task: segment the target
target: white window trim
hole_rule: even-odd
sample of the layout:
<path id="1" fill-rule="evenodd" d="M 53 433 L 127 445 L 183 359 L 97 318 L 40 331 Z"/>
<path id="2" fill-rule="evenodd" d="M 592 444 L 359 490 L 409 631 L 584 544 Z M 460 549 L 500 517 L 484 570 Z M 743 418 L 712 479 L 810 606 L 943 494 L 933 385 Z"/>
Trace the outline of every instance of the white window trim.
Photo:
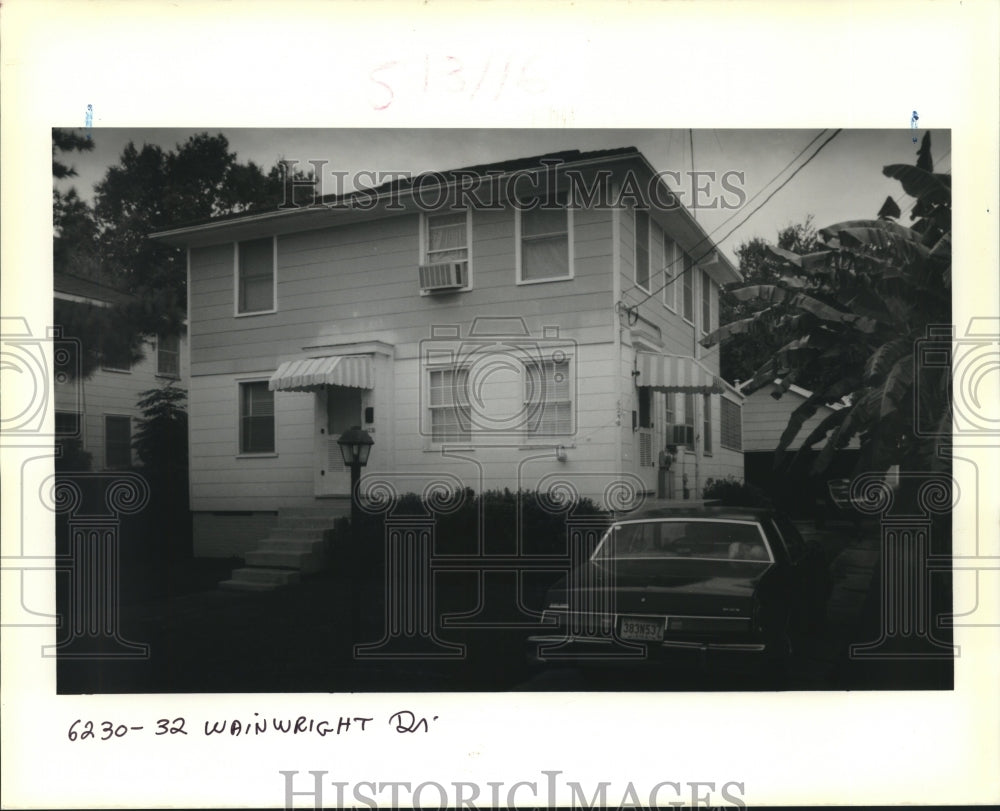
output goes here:
<path id="1" fill-rule="evenodd" d="M 558 276 L 527 280 L 522 278 L 522 255 L 521 222 L 522 212 L 520 207 L 515 207 L 515 226 L 514 230 L 515 248 L 516 286 L 556 282 L 564 282 L 571 281 L 575 278 L 574 255 L 574 208 L 573 201 L 567 197 L 566 211 L 567 219 L 568 274 L 564 276 Z"/>
<path id="2" fill-rule="evenodd" d="M 437 362 L 424 364 L 421 384 L 424 404 L 421 410 L 421 424 L 424 441 L 424 450 L 431 450 L 438 451 L 443 447 L 465 447 L 471 445 L 473 441 L 474 431 L 471 425 L 468 436 L 455 436 L 443 439 L 436 439 L 433 434 L 433 426 L 432 413 L 434 408 L 457 408 L 456 404 L 437 406 L 431 405 L 431 380 L 433 373 L 449 371 L 457 373 L 464 369 L 468 369 L 467 365 Z"/>
<path id="3" fill-rule="evenodd" d="M 695 328 L 695 321 L 698 317 L 699 296 L 694 276 L 699 269 L 693 258 L 681 249 L 681 258 L 680 265 L 683 276 L 675 283 L 680 286 L 678 308 L 678 313 L 681 317 L 683 321 Z M 690 280 L 692 288 L 691 305 L 692 312 L 690 318 L 684 314 L 684 288 L 685 280 Z M 690 259 L 690 271 L 686 266 L 684 260 L 685 254 Z"/>
<path id="4" fill-rule="evenodd" d="M 236 377 L 235 437 L 236 459 L 249 459 L 272 458 L 278 457 L 279 439 L 278 423 L 277 392 L 273 392 L 274 396 L 274 451 L 264 452 L 245 452 L 241 451 L 242 403 L 241 393 L 243 384 L 261 382 L 268 383 L 270 376 Z"/>
<path id="5" fill-rule="evenodd" d="M 671 312 L 678 313 L 677 298 L 678 276 L 677 255 L 679 247 L 675 241 L 668 235 L 666 231 L 662 229 L 663 267 L 663 305 Z M 670 256 L 666 255 L 668 242 L 671 247 Z M 681 272 L 684 266 L 681 261 Z"/>
<path id="6" fill-rule="evenodd" d="M 110 467 L 108 457 L 108 418 L 114 418 L 127 419 L 129 422 L 129 463 L 127 467 L 131 467 L 133 462 L 133 451 L 131 444 L 133 439 L 132 422 L 132 416 L 127 414 L 111 413 L 104 413 L 102 421 L 103 434 L 102 449 L 104 466 L 103 470 L 120 470 L 124 468 L 114 468 Z"/>
<path id="7" fill-rule="evenodd" d="M 742 453 L 743 452 L 742 407 L 740 403 L 723 396 L 720 398 L 719 417 L 720 417 L 719 444 L 719 448 Z M 723 440 L 724 430 L 722 413 L 725 409 L 724 403 L 729 403 L 737 409 L 740 445 L 736 447 L 728 444 Z"/>
<path id="8" fill-rule="evenodd" d="M 570 430 L 564 434 L 541 434 L 527 430 L 527 425 L 521 432 L 525 446 L 532 447 L 550 447 L 554 444 L 566 444 L 575 434 L 575 427 L 577 418 L 578 400 L 576 396 L 576 380 L 572 375 L 575 368 L 574 358 L 572 354 L 563 352 L 566 359 L 567 373 L 570 377 L 568 384 L 568 397 L 564 400 L 553 401 L 557 403 L 568 403 L 570 408 Z M 522 376 L 521 383 L 523 395 L 526 395 L 526 386 L 528 377 L 527 363 L 523 363 L 522 368 Z M 527 399 L 522 399 L 525 407 L 529 405 Z"/>
<path id="9" fill-rule="evenodd" d="M 712 399 L 713 395 L 709 394 L 702 397 L 701 410 L 701 439 L 703 456 L 710 457 L 714 455 L 717 444 L 714 427 L 714 414 L 718 409 L 712 407 Z M 711 439 L 711 445 L 706 444 L 706 432 L 705 427 L 707 423 L 708 427 L 708 435 Z M 708 411 L 707 418 L 705 413 L 706 406 Z"/>
<path id="10" fill-rule="evenodd" d="M 653 283 L 652 241 L 653 223 L 648 211 L 635 208 L 633 212 L 633 281 L 636 287 L 647 294 L 651 292 Z M 638 279 L 638 222 L 640 215 L 645 215 L 647 222 L 646 256 L 647 260 L 647 286 L 643 286 Z"/>
<path id="11" fill-rule="evenodd" d="M 704 321 L 705 304 L 704 300 L 705 292 L 705 284 L 707 281 L 708 287 L 708 324 L 702 323 L 700 326 L 701 333 L 705 335 L 709 334 L 712 330 L 714 310 L 712 303 L 712 289 L 714 282 L 711 277 L 705 270 L 701 270 L 701 283 L 699 284 L 700 310 L 699 316 L 700 320 Z"/>
<path id="12" fill-rule="evenodd" d="M 451 292 L 465 292 L 473 289 L 473 213 L 472 208 L 465 209 L 466 217 L 466 229 L 467 233 L 466 242 L 467 257 L 466 262 L 466 272 L 467 284 L 460 288 L 456 288 Z M 419 249 L 418 264 L 429 264 L 427 252 L 428 248 L 428 231 L 430 214 L 422 211 L 419 216 Z M 432 214 L 461 213 L 458 211 L 440 211 Z M 432 295 L 429 291 L 421 290 L 420 295 L 425 296 Z"/>
<path id="13" fill-rule="evenodd" d="M 160 370 L 160 350 L 161 336 L 157 335 L 154 338 L 155 376 L 172 380 L 177 380 L 181 379 L 181 359 L 182 353 L 180 336 L 177 336 L 177 374 L 171 374 Z"/>
<path id="14" fill-rule="evenodd" d="M 255 238 L 241 240 L 233 242 L 233 282 L 233 309 L 234 317 L 240 318 L 277 313 L 278 309 L 278 296 L 277 281 L 278 277 L 277 258 L 277 236 L 271 236 L 272 244 L 272 299 L 273 305 L 271 309 L 240 312 L 239 307 L 239 242 L 255 241 Z"/>

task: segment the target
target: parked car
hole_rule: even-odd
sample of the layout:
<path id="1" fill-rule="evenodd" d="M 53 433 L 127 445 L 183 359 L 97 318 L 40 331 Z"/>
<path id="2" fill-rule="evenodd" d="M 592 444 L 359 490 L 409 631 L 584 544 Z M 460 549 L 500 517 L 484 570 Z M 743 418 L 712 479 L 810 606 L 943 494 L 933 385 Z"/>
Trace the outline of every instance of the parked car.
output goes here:
<path id="1" fill-rule="evenodd" d="M 549 630 L 531 637 L 529 649 L 536 662 L 617 663 L 691 659 L 703 666 L 750 663 L 780 670 L 786 665 L 798 640 L 822 621 L 829 592 L 829 578 L 824 552 L 817 542 L 805 541 L 785 515 L 768 508 L 706 508 L 679 510 L 658 509 L 627 516 L 611 525 L 588 560 L 574 568 L 548 591 L 542 622 Z"/>

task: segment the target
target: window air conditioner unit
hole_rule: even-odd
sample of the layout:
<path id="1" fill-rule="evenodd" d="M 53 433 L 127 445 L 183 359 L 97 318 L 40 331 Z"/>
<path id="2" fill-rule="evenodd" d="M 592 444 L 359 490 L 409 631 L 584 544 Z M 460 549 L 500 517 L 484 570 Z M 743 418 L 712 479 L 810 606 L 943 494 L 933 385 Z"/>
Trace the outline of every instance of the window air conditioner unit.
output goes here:
<path id="1" fill-rule="evenodd" d="M 467 285 L 467 263 L 463 261 L 458 261 L 421 265 L 419 267 L 419 280 L 421 290 L 427 292 L 453 290 L 462 288 Z"/>
<path id="2" fill-rule="evenodd" d="M 680 446 L 694 446 L 694 427 L 689 425 L 679 424 L 673 425 L 673 444 Z"/>

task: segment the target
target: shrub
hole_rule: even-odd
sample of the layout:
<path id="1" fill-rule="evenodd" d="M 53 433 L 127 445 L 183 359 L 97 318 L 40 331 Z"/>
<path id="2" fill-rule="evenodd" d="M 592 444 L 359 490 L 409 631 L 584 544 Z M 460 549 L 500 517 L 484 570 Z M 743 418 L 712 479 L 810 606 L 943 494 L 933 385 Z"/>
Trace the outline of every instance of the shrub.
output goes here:
<path id="1" fill-rule="evenodd" d="M 759 507 L 773 506 L 770 498 L 761 490 L 738 479 L 731 475 L 725 478 L 717 479 L 711 478 L 707 479 L 703 491 L 703 498 L 707 500 L 718 500 L 724 506 Z"/>

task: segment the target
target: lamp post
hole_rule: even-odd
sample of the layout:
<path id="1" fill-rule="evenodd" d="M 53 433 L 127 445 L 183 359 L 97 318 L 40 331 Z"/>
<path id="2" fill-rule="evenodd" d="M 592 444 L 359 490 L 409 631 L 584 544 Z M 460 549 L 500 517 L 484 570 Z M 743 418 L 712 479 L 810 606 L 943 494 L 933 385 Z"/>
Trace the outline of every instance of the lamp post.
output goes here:
<path id="1" fill-rule="evenodd" d="M 358 486 L 362 467 L 367 465 L 371 449 L 374 442 L 370 435 L 358 426 L 352 426 L 337 439 L 345 465 L 351 468 L 351 522 L 353 527 L 357 528 Z"/>

